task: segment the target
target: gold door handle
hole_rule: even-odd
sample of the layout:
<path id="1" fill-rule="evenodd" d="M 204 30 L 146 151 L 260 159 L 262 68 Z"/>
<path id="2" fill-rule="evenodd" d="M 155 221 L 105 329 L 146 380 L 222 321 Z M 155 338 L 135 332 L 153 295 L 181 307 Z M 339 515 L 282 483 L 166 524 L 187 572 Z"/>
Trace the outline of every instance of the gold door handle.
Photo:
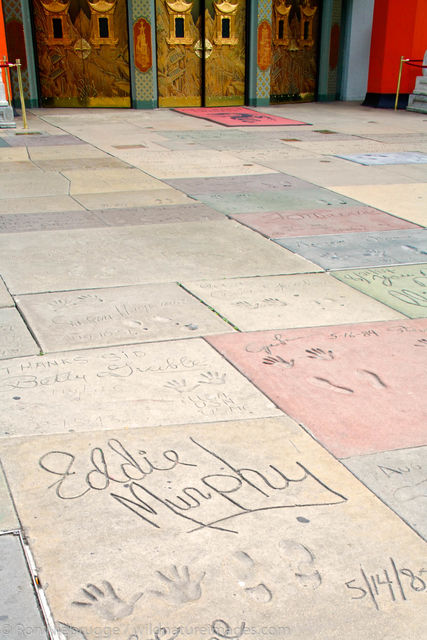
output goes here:
<path id="1" fill-rule="evenodd" d="M 201 40 L 197 41 L 194 47 L 194 50 L 196 54 L 199 58 L 202 58 L 204 53 L 205 60 L 209 58 L 213 51 L 213 46 L 211 42 L 207 39 L 205 39 L 204 46 L 204 48 Z"/>

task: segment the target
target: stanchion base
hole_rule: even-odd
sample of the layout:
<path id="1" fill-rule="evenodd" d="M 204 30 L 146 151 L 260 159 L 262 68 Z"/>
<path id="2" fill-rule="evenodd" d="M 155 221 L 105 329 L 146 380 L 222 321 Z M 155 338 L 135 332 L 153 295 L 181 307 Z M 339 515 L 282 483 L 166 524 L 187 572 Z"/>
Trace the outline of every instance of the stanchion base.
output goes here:
<path id="1" fill-rule="evenodd" d="M 14 115 L 13 108 L 8 105 L 4 106 L 0 106 L 0 128 L 16 128 L 16 124 L 14 121 Z"/>

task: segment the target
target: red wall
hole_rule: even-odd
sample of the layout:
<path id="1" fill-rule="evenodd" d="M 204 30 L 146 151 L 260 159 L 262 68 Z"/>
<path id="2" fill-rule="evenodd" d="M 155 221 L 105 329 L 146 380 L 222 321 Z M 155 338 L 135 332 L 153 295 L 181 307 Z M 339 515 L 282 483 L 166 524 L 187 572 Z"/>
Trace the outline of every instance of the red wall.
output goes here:
<path id="1" fill-rule="evenodd" d="M 400 61 L 400 57 L 422 59 L 427 48 L 427 0 L 422 0 L 375 0 L 373 24 L 371 43 L 368 93 L 392 94 L 396 91 Z M 421 75 L 421 70 L 404 64 L 400 93 L 412 93 L 417 75 Z"/>
<path id="2" fill-rule="evenodd" d="M 3 60 L 3 56 L 7 56 L 6 41 L 4 26 L 4 20 L 1 0 L 0 1 L 0 59 L 1 63 Z M 3 70 L 3 83 L 5 80 L 4 74 L 5 72 Z"/>

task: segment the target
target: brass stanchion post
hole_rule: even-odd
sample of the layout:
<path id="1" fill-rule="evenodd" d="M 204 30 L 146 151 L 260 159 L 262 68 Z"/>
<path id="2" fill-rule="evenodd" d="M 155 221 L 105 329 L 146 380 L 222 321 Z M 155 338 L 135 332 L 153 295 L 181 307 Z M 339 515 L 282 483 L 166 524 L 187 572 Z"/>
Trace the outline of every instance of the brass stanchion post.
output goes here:
<path id="1" fill-rule="evenodd" d="M 400 63 L 399 73 L 398 78 L 398 82 L 397 86 L 395 103 L 394 110 L 397 110 L 400 88 L 402 72 L 403 63 L 407 61 L 407 59 L 403 56 L 401 56 Z"/>
<path id="2" fill-rule="evenodd" d="M 21 71 L 21 66 L 20 59 L 17 59 L 15 63 L 17 68 L 18 82 L 20 97 L 21 107 L 23 120 L 23 124 L 24 130 L 28 128 L 26 113 L 25 103 L 23 89 Z"/>

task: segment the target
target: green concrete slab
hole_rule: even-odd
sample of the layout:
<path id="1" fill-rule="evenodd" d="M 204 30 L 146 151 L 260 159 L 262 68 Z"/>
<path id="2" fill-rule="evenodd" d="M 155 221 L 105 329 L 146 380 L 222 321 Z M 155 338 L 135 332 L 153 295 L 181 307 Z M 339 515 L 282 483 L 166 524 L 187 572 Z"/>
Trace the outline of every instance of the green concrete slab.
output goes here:
<path id="1" fill-rule="evenodd" d="M 420 447 L 387 451 L 369 455 L 351 457 L 342 460 L 346 467 L 367 487 L 392 509 L 422 537 L 427 541 L 427 511 L 425 507 L 427 495 L 427 447 Z M 421 577 L 426 578 L 426 572 Z M 423 586 L 420 581 L 418 586 Z"/>
<path id="2" fill-rule="evenodd" d="M 268 191 L 233 193 L 202 194 L 195 196 L 197 200 L 225 214 L 232 214 L 266 212 L 273 212 L 287 210 L 323 209 L 328 206 L 355 206 L 359 204 L 349 198 L 343 197 L 325 189 L 313 187 L 309 189 L 300 189 L 296 188 L 288 191 Z"/>
<path id="3" fill-rule="evenodd" d="M 40 577 L 54 618 L 90 640 L 108 637 L 126 640 L 161 638 L 184 640 L 243 638 L 247 635 L 308 640 L 342 640 L 423 638 L 427 622 L 425 574 L 425 543 L 290 418 L 283 417 L 274 419 L 219 422 L 152 429 L 130 429 L 18 439 L 1 445 L 1 453 L 23 525 L 29 534 Z"/>
<path id="4" fill-rule="evenodd" d="M 1 604 L 0 615 L 0 631 L 3 637 L 15 640 L 24 637 L 30 640 L 49 640 L 49 636 L 42 617 L 19 537 L 14 535 L 2 535 L 0 539 L 0 600 Z"/>
<path id="5" fill-rule="evenodd" d="M 10 147 L 10 146 L 6 140 L 2 137 L 0 137 L 0 147 Z"/>
<path id="6" fill-rule="evenodd" d="M 332 272 L 332 275 L 339 280 L 396 310 L 410 318 L 420 318 L 427 317 L 427 263 L 415 265 L 382 268 L 362 269 Z"/>

